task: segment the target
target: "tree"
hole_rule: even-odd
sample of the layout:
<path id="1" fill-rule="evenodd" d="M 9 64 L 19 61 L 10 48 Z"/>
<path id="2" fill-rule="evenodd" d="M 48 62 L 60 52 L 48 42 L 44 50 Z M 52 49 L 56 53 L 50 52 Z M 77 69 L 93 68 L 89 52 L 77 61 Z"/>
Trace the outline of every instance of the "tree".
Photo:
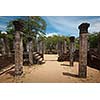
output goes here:
<path id="1" fill-rule="evenodd" d="M 98 32 L 93 32 L 95 33 L 91 33 L 90 32 L 89 37 L 90 48 L 97 48 L 98 42 Z"/>
<path id="2" fill-rule="evenodd" d="M 28 41 L 28 37 L 31 37 L 33 39 L 33 43 L 35 43 L 36 38 L 38 34 L 42 36 L 43 35 L 45 35 L 46 25 L 46 23 L 44 19 L 41 18 L 43 17 L 37 16 L 26 16 L 21 19 L 19 18 L 15 20 L 23 20 L 24 22 L 24 27 L 23 31 L 24 35 L 23 34 L 24 45 L 24 49 Z M 7 30 L 10 35 L 11 33 L 13 38 L 13 35 L 12 33 L 14 33 L 14 27 L 12 23 L 14 21 L 10 21 L 8 24 L 7 29 Z"/>
<path id="3" fill-rule="evenodd" d="M 45 41 L 46 45 L 46 51 L 48 51 L 53 52 L 51 51 L 57 52 L 57 47 L 58 41 L 64 41 L 66 38 L 66 44 L 69 45 L 69 38 L 66 36 L 55 35 L 47 37 Z M 66 46 L 66 48 L 67 48 L 67 47 Z"/>

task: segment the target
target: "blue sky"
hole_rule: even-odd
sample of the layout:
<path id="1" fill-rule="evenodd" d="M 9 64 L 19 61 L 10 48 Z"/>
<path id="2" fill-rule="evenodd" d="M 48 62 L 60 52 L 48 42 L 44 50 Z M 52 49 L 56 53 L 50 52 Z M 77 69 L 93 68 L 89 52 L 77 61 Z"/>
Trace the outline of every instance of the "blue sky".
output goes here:
<path id="1" fill-rule="evenodd" d="M 78 28 L 79 24 L 84 23 L 82 22 L 86 22 L 90 23 L 89 33 L 90 32 L 99 32 L 100 30 L 100 17 L 98 16 L 42 16 L 42 18 L 46 20 L 47 25 L 46 34 L 49 36 L 55 34 L 70 36 L 76 36 L 76 38 L 79 34 L 78 35 L 79 31 Z M 4 31 L 6 30 L 6 26 L 9 21 L 20 17 L 21 16 L 1 16 L 0 19 L 0 30 Z"/>

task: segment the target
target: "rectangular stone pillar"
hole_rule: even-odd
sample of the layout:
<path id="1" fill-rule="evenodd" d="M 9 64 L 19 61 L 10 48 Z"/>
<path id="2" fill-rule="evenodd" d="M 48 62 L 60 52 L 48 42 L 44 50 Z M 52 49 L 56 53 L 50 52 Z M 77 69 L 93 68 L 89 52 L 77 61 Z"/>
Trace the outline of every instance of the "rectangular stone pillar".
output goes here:
<path id="1" fill-rule="evenodd" d="M 9 44 L 8 38 L 7 38 L 5 34 L 4 39 L 4 40 L 6 51 L 7 56 L 10 57 L 11 55 Z"/>
<path id="2" fill-rule="evenodd" d="M 74 48 L 75 50 L 74 46 L 74 42 L 75 38 L 76 37 L 72 36 L 70 38 L 70 66 L 73 66 L 74 58 Z"/>
<path id="3" fill-rule="evenodd" d="M 58 49 L 57 47 L 58 52 L 58 56 L 61 57 L 62 56 L 64 51 L 63 42 L 62 41 L 58 41 Z"/>
<path id="4" fill-rule="evenodd" d="M 13 24 L 15 28 L 15 75 L 21 75 L 23 72 L 23 43 L 22 36 L 20 36 L 24 33 L 22 32 L 23 30 L 23 26 L 24 28 L 23 23 L 20 19 L 20 21 L 13 21 Z"/>
<path id="5" fill-rule="evenodd" d="M 29 62 L 32 66 L 33 64 L 33 41 L 31 41 L 33 40 L 29 41 Z"/>
<path id="6" fill-rule="evenodd" d="M 4 40 L 5 39 L 1 38 L 2 46 L 2 54 L 5 55 L 6 55 L 6 49 L 5 45 Z"/>
<path id="7" fill-rule="evenodd" d="M 91 25 L 87 23 L 83 23 L 78 27 L 80 31 L 80 41 L 79 45 L 80 43 L 79 52 L 79 77 L 84 78 L 88 77 L 87 76 L 87 55 L 88 45 L 87 41 L 88 43 L 88 27 Z"/>
<path id="8" fill-rule="evenodd" d="M 66 54 L 67 53 L 67 49 L 66 38 L 64 41 L 64 53 Z"/>
<path id="9" fill-rule="evenodd" d="M 23 72 L 23 44 L 20 32 L 18 31 L 16 31 L 15 36 L 15 74 L 17 75 L 21 75 Z"/>
<path id="10" fill-rule="evenodd" d="M 39 53 L 42 54 L 43 60 L 44 58 L 44 43 L 45 42 L 41 41 L 39 43 Z"/>

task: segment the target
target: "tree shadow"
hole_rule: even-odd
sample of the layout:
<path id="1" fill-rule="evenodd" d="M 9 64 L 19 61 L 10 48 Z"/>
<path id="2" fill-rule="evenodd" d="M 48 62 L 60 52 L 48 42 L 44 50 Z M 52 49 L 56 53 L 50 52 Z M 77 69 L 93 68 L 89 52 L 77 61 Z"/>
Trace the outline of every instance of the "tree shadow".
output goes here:
<path id="1" fill-rule="evenodd" d="M 72 74 L 67 72 L 63 72 L 63 75 L 74 77 L 79 78 L 79 76 L 75 74 Z"/>

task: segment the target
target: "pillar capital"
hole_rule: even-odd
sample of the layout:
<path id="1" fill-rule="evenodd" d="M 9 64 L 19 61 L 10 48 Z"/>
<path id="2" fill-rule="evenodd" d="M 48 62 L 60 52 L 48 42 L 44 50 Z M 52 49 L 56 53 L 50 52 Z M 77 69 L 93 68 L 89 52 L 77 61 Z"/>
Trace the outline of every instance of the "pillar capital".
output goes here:
<path id="1" fill-rule="evenodd" d="M 13 21 L 13 24 L 15 28 L 15 31 L 22 31 L 24 26 L 24 23 L 21 21 Z"/>
<path id="2" fill-rule="evenodd" d="M 76 37 L 72 36 L 70 38 L 70 42 L 74 42 L 75 38 Z"/>
<path id="3" fill-rule="evenodd" d="M 90 25 L 89 23 L 81 23 L 83 24 L 79 25 L 78 29 L 80 30 L 80 34 L 84 33 L 88 33 L 88 29 Z"/>

